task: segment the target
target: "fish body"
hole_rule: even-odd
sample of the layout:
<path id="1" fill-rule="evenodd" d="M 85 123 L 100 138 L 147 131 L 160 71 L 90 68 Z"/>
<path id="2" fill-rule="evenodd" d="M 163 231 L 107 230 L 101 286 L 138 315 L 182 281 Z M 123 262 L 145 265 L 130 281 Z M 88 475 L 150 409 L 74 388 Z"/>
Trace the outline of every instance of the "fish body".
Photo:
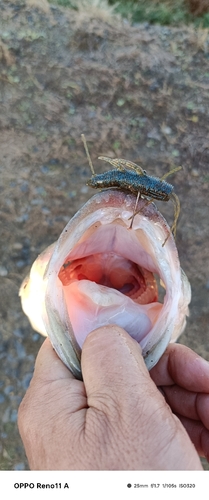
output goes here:
<path id="1" fill-rule="evenodd" d="M 62 232 L 57 242 L 44 251 L 35 261 L 28 276 L 21 285 L 20 294 L 23 310 L 29 318 L 34 329 L 49 337 L 55 350 L 65 364 L 77 378 L 82 379 L 80 363 L 81 350 L 86 337 L 90 331 L 104 325 L 116 324 L 122 327 L 140 344 L 145 362 L 149 370 L 156 364 L 170 342 L 175 341 L 184 330 L 191 294 L 190 284 L 180 266 L 177 249 L 168 225 L 153 203 L 147 204 L 146 200 L 139 199 L 132 229 L 130 229 L 130 218 L 135 208 L 136 198 L 133 194 L 113 189 L 109 189 L 96 194 L 82 207 L 68 223 Z M 160 284 L 163 284 L 164 297 L 159 299 Z M 167 237 L 167 243 L 162 246 Z"/>

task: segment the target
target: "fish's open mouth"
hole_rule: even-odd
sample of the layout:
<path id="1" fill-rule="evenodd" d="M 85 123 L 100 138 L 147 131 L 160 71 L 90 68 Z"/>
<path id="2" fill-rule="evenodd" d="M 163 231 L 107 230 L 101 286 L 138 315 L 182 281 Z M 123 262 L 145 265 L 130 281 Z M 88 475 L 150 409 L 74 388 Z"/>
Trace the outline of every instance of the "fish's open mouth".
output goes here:
<path id="1" fill-rule="evenodd" d="M 81 350 L 88 333 L 102 326 L 115 324 L 125 329 L 140 345 L 147 368 L 150 369 L 157 363 L 170 341 L 175 341 L 182 332 L 185 326 L 191 294 L 189 282 L 180 267 L 176 246 L 168 225 L 153 203 L 147 204 L 146 200 L 139 199 L 137 210 L 131 230 L 130 222 L 136 202 L 135 196 L 119 190 L 106 190 L 95 195 L 85 204 L 69 222 L 62 232 L 57 242 L 46 249 L 34 262 L 29 275 L 24 281 L 20 289 L 22 306 L 34 329 L 49 337 L 56 352 L 77 379 L 81 379 Z M 164 295 L 160 295 L 163 285 Z"/>
<path id="2" fill-rule="evenodd" d="M 154 264 L 152 260 L 148 262 L 149 255 L 137 239 L 135 232 L 128 229 L 127 224 L 120 219 L 117 219 L 108 224 L 102 224 L 98 221 L 88 229 L 71 253 L 67 257 L 58 275 L 63 287 L 63 292 L 69 316 L 77 342 L 81 348 L 84 341 L 89 332 L 100 326 L 115 323 L 127 330 L 132 337 L 140 343 L 152 328 L 162 308 L 162 304 L 158 303 L 158 288 L 153 272 Z"/>
<path id="3" fill-rule="evenodd" d="M 141 226 L 141 220 L 144 216 L 137 216 L 137 223 L 135 229 L 129 229 L 129 223 L 130 209 L 120 214 L 112 208 L 106 208 L 105 219 L 99 213 L 99 218 L 84 231 L 81 237 L 66 257 L 59 271 L 58 276 L 63 288 L 63 294 L 67 311 L 77 343 L 81 348 L 85 339 L 89 332 L 101 326 L 115 323 L 127 330 L 134 339 L 141 343 L 153 328 L 163 307 L 163 303 L 158 302 L 158 286 L 160 279 L 163 280 L 163 273 L 159 270 L 158 260 L 153 249 L 148 236 Z M 156 274 L 159 278 L 157 285 Z"/>
<path id="4" fill-rule="evenodd" d="M 80 377 L 80 356 L 82 347 L 86 337 L 91 331 L 105 325 L 116 324 L 122 327 L 140 344 L 148 370 L 157 362 L 171 339 L 175 340 L 183 329 L 190 299 L 190 288 L 187 280 L 182 276 L 174 239 L 170 236 L 163 247 L 163 243 L 170 233 L 170 229 L 154 204 L 148 204 L 140 198 L 138 206 L 139 213 L 135 216 L 133 226 L 129 229 L 131 217 L 133 213 L 136 197 L 120 191 L 109 190 L 93 196 L 71 220 L 63 231 L 54 249 L 44 276 L 44 282 L 46 287 L 45 298 L 45 309 L 42 314 L 46 331 L 60 357 L 76 376 Z M 160 282 L 164 288 L 164 299 L 159 300 Z"/>

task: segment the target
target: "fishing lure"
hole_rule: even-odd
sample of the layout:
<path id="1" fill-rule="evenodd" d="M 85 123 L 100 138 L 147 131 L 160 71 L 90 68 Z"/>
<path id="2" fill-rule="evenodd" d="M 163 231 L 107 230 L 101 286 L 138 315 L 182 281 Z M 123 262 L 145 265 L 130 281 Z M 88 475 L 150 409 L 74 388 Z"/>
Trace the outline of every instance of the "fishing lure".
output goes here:
<path id="1" fill-rule="evenodd" d="M 171 230 L 175 238 L 177 222 L 180 212 L 180 202 L 178 197 L 174 192 L 174 186 L 166 182 L 165 178 L 183 167 L 176 167 L 164 175 L 161 179 L 153 176 L 147 175 L 146 171 L 136 164 L 130 161 L 123 159 L 112 159 L 101 155 L 98 159 L 108 162 L 116 168 L 100 174 L 96 174 L 91 160 L 85 138 L 85 137 L 82 133 L 82 138 L 89 163 L 93 177 L 86 183 L 93 188 L 118 188 L 123 191 L 130 191 L 136 195 L 136 202 L 134 211 L 131 217 L 130 229 L 132 228 L 134 217 L 138 214 L 137 207 L 139 198 L 142 197 L 146 199 L 148 204 L 155 200 L 167 201 L 172 200 L 174 204 L 174 221 Z M 164 246 L 169 236 L 168 236 L 162 245 Z"/>

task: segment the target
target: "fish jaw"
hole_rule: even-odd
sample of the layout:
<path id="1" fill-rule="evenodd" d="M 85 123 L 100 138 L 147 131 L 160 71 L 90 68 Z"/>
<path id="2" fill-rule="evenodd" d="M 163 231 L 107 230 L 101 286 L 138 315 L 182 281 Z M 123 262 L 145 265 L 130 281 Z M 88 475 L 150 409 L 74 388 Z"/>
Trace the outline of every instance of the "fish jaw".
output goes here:
<path id="1" fill-rule="evenodd" d="M 158 361 L 170 341 L 175 341 L 182 332 L 185 326 L 191 294 L 189 282 L 181 270 L 177 250 L 168 225 L 154 204 L 149 204 L 144 200 L 140 199 L 137 209 L 141 211 L 135 216 L 132 229 L 129 228 L 136 200 L 135 196 L 116 190 L 107 190 L 93 196 L 68 223 L 54 247 L 46 265 L 41 267 L 43 272 L 39 282 L 42 289 L 42 308 L 39 308 L 39 315 L 44 326 L 42 333 L 47 333 L 57 353 L 77 378 L 81 378 L 80 360 L 82 345 L 89 332 L 101 326 L 115 323 L 127 330 L 130 335 L 140 343 L 147 368 L 151 369 Z M 157 300 L 155 274 L 165 285 L 165 295 L 162 304 Z M 24 310 L 30 319 L 29 297 L 25 302 L 26 289 L 22 289 L 21 298 Z M 29 282 L 31 296 L 33 287 L 31 275 Z M 161 246 L 169 234 L 170 235 L 165 245 Z M 119 290 L 130 290 L 127 295 Z M 139 276 L 134 276 L 137 267 Z M 35 315 L 38 320 L 38 307 Z M 33 327 L 37 329 L 34 320 Z M 134 289 L 134 296 L 130 297 Z"/>

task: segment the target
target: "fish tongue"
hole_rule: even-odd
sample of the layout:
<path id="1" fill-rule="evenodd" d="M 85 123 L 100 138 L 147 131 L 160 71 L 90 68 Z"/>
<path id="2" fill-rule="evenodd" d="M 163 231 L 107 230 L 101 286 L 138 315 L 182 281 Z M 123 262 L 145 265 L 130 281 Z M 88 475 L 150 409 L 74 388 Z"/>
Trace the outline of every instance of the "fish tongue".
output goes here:
<path id="1" fill-rule="evenodd" d="M 114 289 L 85 280 L 77 281 L 77 280 L 63 287 L 64 296 L 69 316 L 77 342 L 82 347 L 84 341 L 89 332 L 104 325 L 115 324 L 125 329 L 136 341 L 140 342 L 152 328 L 152 323 L 148 315 L 142 306 L 136 303 L 126 296 Z"/>

